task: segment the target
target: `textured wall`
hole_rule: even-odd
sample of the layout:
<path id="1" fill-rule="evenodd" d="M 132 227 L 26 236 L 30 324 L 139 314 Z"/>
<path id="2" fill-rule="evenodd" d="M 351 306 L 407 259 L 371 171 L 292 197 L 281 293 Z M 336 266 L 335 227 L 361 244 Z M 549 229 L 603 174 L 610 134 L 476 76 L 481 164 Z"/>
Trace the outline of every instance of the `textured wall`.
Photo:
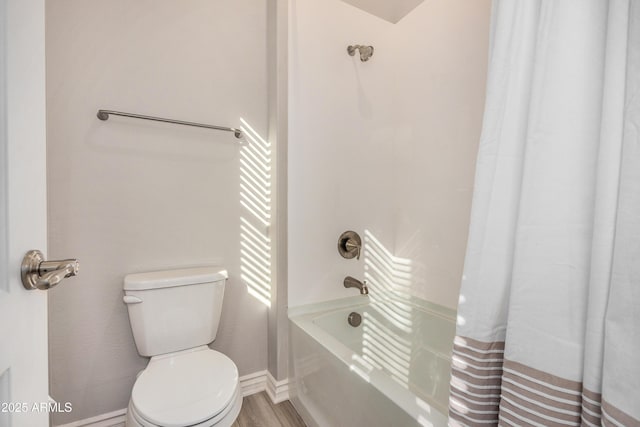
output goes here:
<path id="1" fill-rule="evenodd" d="M 488 51 L 490 0 L 426 0 L 395 25 L 339 1 L 291 0 L 290 32 L 289 201 L 289 304 L 293 306 L 352 295 L 354 291 L 341 287 L 346 274 L 371 280 L 371 292 L 382 292 L 392 287 L 450 307 L 456 307 L 465 249 L 477 148 L 481 128 Z M 365 253 L 360 262 L 340 258 L 335 247 L 340 232 L 349 229 L 357 230 L 365 240 Z M 349 44 L 373 45 L 376 53 L 366 64 L 345 54 Z"/>
<path id="2" fill-rule="evenodd" d="M 266 1 L 260 0 L 142 0 L 136 1 L 58 0 L 47 3 L 47 42 L 49 257 L 78 257 L 81 262 L 81 275 L 50 291 L 50 394 L 58 401 L 72 401 L 74 412 L 54 416 L 54 425 L 125 408 L 136 373 L 146 365 L 146 359 L 137 356 L 122 298 L 122 279 L 128 273 L 202 264 L 221 264 L 229 270 L 221 327 L 213 347 L 229 355 L 236 362 L 241 375 L 266 369 L 267 306 L 251 295 L 241 276 L 240 216 L 247 216 L 240 203 L 240 150 L 231 134 L 113 117 L 105 124 L 94 117 L 99 107 L 237 127 L 242 117 L 261 137 L 267 133 Z"/>

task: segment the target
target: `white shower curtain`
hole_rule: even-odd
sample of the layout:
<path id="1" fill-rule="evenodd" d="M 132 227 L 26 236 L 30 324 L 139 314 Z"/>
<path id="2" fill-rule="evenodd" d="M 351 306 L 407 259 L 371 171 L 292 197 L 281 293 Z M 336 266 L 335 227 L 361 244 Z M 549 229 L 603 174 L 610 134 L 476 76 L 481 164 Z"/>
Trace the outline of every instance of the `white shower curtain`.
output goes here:
<path id="1" fill-rule="evenodd" d="M 487 100 L 477 166 L 471 225 L 459 304 L 457 334 L 454 344 L 450 404 L 450 425 L 570 426 L 583 425 L 640 426 L 640 0 L 494 0 Z"/>

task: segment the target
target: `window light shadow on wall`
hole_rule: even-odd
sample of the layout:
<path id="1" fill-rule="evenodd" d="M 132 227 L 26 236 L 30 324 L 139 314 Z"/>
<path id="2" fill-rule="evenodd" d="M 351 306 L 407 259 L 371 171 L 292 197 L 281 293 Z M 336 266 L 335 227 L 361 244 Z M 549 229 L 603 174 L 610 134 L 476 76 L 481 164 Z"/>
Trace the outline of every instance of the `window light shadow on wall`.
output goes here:
<path id="1" fill-rule="evenodd" d="M 375 366 L 386 371 L 397 381 L 407 388 L 410 381 L 410 374 L 412 350 L 413 315 L 408 292 L 411 285 L 412 271 L 411 260 L 394 256 L 369 230 L 365 230 L 364 237 L 364 250 L 363 255 L 365 267 L 365 277 L 370 289 L 370 297 L 373 309 L 364 313 L 363 322 L 362 354 L 364 359 Z M 383 300 L 384 304 L 374 304 Z"/>
<path id="2" fill-rule="evenodd" d="M 240 262 L 241 278 L 246 284 L 250 294 L 269 307 L 271 298 L 271 241 L 269 235 L 271 220 L 271 148 L 270 143 L 260 136 L 245 120 L 241 118 L 241 129 L 245 137 L 245 142 L 240 149 L 240 202 L 241 206 L 240 231 Z"/>
<path id="3" fill-rule="evenodd" d="M 407 333 L 411 333 L 412 316 L 409 293 L 412 282 L 412 263 L 410 259 L 394 256 L 390 250 L 386 248 L 372 232 L 365 230 L 364 235 L 364 249 L 363 254 L 365 271 L 364 276 L 371 288 L 370 297 L 373 303 L 390 295 L 394 296 L 393 300 L 379 306 L 386 311 L 385 315 L 394 326 Z"/>

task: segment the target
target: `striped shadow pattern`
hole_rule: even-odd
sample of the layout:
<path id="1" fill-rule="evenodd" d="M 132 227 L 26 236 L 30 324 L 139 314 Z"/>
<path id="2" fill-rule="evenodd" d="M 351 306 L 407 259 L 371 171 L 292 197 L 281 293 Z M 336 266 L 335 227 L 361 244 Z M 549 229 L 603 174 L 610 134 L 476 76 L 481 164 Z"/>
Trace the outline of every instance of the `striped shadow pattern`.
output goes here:
<path id="1" fill-rule="evenodd" d="M 449 411 L 449 425 L 455 427 L 473 425 L 484 425 L 489 426 L 496 425 L 498 421 L 503 372 L 504 352 L 505 342 L 483 342 L 466 337 L 456 336 L 454 340 L 452 359 L 452 374 L 450 390 Z"/>

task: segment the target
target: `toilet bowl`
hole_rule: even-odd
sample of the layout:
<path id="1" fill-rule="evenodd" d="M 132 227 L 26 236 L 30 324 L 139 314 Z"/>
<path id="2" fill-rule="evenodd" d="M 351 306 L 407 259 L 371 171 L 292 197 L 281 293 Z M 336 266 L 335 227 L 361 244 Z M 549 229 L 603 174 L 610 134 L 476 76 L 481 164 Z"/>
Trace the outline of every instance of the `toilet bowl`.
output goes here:
<path id="1" fill-rule="evenodd" d="M 125 303 L 127 304 L 136 347 L 142 356 L 152 356 L 147 366 L 138 376 L 133 387 L 125 421 L 126 427 L 184 427 L 188 426 L 217 427 L 231 427 L 238 415 L 242 405 L 242 398 L 237 367 L 232 360 L 222 353 L 212 350 L 206 345 L 215 339 L 221 311 L 226 271 L 213 268 L 198 268 L 128 275 L 125 279 Z"/>
<path id="2" fill-rule="evenodd" d="M 153 357 L 145 370 L 140 373 L 134 385 L 128 409 L 127 425 L 148 427 L 155 426 L 171 427 L 194 426 L 210 426 L 223 427 L 232 425 L 241 409 L 242 398 L 236 366 L 227 356 L 203 346 L 198 348 L 171 354 Z"/>

